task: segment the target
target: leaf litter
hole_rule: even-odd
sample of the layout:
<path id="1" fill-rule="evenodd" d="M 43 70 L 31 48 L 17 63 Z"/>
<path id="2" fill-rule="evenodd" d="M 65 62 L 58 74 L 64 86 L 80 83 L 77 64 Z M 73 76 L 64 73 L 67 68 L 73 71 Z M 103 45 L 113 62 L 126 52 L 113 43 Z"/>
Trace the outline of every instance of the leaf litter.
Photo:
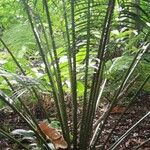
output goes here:
<path id="1" fill-rule="evenodd" d="M 114 131 L 112 135 L 107 143 L 105 147 L 105 150 L 106 150 L 123 134 L 135 123 L 144 115 L 148 112 L 150 111 L 150 95 L 148 94 L 141 94 L 137 99 L 135 104 L 132 106 L 130 108 L 126 113 Z M 130 135 L 115 149 L 118 150 L 131 150 L 135 149 L 139 145 L 143 144 L 141 148 L 138 149 L 141 150 L 150 150 L 150 142 L 147 142 L 143 145 L 144 141 L 150 138 L 150 117 L 147 117 L 142 123 L 138 125 L 138 127 L 134 129 Z M 15 129 L 29 129 L 26 124 L 26 123 L 21 120 L 15 113 L 9 110 L 5 111 L 4 110 L 0 110 L 0 126 L 5 128 L 7 131 L 11 131 Z M 57 149 L 63 149 L 67 148 L 67 144 L 62 135 L 54 128 L 50 126 L 46 123 L 44 122 L 40 122 L 39 126 L 48 139 L 54 144 Z M 107 139 L 108 133 L 110 133 L 112 128 L 114 124 L 117 120 L 119 116 L 124 110 L 124 106 L 116 106 L 112 111 L 102 134 L 97 143 L 97 148 L 95 149 L 99 150 L 101 146 L 105 141 Z M 12 150 L 15 146 L 15 150 L 21 150 L 21 148 L 17 148 L 15 144 L 8 139 L 4 138 L 0 135 L 0 146 L 1 150 Z M 72 127 L 71 112 L 71 105 L 69 100 L 67 98 L 67 110 L 69 118 L 69 124 L 70 128 Z M 49 107 L 45 109 L 49 109 L 49 112 L 53 112 L 50 117 L 57 118 L 56 111 L 53 103 L 51 102 Z M 40 121 L 44 120 L 43 115 L 38 108 L 38 106 L 34 106 L 34 110 L 32 105 L 33 113 L 38 113 L 38 116 L 37 116 Z M 78 117 L 80 120 L 81 116 L 81 107 L 79 103 Z M 101 110 L 99 110 L 96 116 L 98 117 L 100 113 Z"/>

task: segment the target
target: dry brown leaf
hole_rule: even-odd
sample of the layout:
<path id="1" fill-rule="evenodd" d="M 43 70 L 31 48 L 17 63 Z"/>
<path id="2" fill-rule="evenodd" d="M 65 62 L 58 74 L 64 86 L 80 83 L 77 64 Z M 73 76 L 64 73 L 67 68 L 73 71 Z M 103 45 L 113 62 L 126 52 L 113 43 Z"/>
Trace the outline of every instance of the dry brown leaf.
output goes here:
<path id="1" fill-rule="evenodd" d="M 66 149 L 68 147 L 67 143 L 64 139 L 62 135 L 54 128 L 50 126 L 49 125 L 47 122 L 41 122 L 39 125 L 39 126 L 42 131 L 47 137 L 47 138 L 51 140 L 51 142 L 55 145 L 56 149 L 62 148 L 60 149 Z"/>
<path id="2" fill-rule="evenodd" d="M 55 143 L 58 143 L 54 145 L 56 146 L 56 149 L 62 148 L 60 149 L 66 149 L 68 146 L 66 142 L 62 136 L 60 138 L 55 140 Z"/>
<path id="3" fill-rule="evenodd" d="M 112 114 L 116 113 L 120 113 L 124 112 L 125 108 L 126 107 L 117 106 L 113 108 L 111 112 Z"/>
<path id="4" fill-rule="evenodd" d="M 142 139 L 138 138 L 140 139 L 135 139 L 131 138 L 133 139 L 129 139 L 125 144 L 127 148 L 132 146 L 132 147 L 138 144 L 140 144 L 138 145 L 142 144 L 143 140 L 142 142 Z"/>

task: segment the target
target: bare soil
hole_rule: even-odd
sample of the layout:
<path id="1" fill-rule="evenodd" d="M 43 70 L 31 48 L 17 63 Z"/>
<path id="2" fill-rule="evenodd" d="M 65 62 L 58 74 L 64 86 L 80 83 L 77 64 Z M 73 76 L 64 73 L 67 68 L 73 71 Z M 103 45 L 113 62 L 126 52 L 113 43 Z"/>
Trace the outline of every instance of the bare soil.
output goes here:
<path id="1" fill-rule="evenodd" d="M 106 150 L 123 134 L 135 123 L 148 112 L 150 111 L 150 95 L 146 94 L 141 94 L 137 99 L 135 104 L 132 106 L 130 108 L 126 113 L 123 118 L 114 131 L 112 135 L 107 143 L 105 147 L 105 150 Z M 137 146 L 141 144 L 150 137 L 150 116 L 148 116 L 142 123 L 137 126 L 135 130 L 131 132 L 129 136 L 115 149 L 117 150 L 134 150 Z M 3 112 L 1 109 L 0 116 L 0 127 L 2 127 L 6 130 L 8 131 L 12 131 L 14 129 L 28 129 L 26 123 L 21 120 L 14 112 L 10 111 L 10 109 L 6 110 L 6 108 Z M 101 146 L 105 141 L 107 139 L 108 133 L 110 133 L 113 126 L 120 115 L 121 113 L 122 106 L 117 106 L 121 108 L 111 113 L 111 115 L 108 120 L 102 135 L 99 139 L 96 150 L 99 150 Z M 6 138 L 2 137 L 2 135 L 0 135 L 0 150 L 21 150 L 21 148 L 16 147 L 16 146 L 13 142 Z M 33 112 L 36 116 L 39 121 L 44 119 L 46 119 L 42 117 L 44 116 L 41 112 L 40 108 L 37 106 L 33 106 L 31 107 Z M 51 103 L 48 108 L 50 113 L 51 111 L 51 117 L 56 117 L 55 108 L 53 103 Z M 143 145 L 139 150 L 150 150 L 150 142 L 148 142 L 144 144 Z M 69 103 L 68 104 L 68 113 L 70 113 L 71 109 L 71 107 Z M 72 122 L 70 114 L 70 118 L 69 122 Z M 81 109 L 82 108 L 79 108 L 79 113 Z M 96 114 L 99 115 L 99 112 Z M 81 117 L 80 115 L 79 118 Z"/>

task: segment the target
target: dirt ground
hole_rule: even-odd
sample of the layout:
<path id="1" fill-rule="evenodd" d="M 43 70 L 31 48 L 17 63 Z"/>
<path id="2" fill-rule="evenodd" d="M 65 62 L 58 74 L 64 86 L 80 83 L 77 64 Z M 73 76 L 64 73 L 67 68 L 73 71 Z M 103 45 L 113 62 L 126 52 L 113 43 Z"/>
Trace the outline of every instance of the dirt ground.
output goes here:
<path id="1" fill-rule="evenodd" d="M 107 150 L 110 145 L 111 145 L 135 123 L 141 118 L 148 112 L 150 111 L 150 95 L 143 95 L 142 93 L 142 95 L 138 97 L 136 103 L 132 106 L 130 108 L 126 113 L 119 124 L 116 128 L 108 142 L 106 147 L 104 148 Z M 129 135 L 116 149 L 119 150 L 134 150 L 137 146 L 141 144 L 146 140 L 150 138 L 150 114 L 146 119 L 141 122 Z M 111 130 L 115 121 L 120 115 L 119 111 L 121 110 L 121 107 L 117 114 L 117 111 L 113 113 L 112 114 L 109 118 L 106 126 L 102 136 L 99 140 L 100 144 L 102 144 L 105 140 L 107 138 L 108 132 L 109 134 Z M 150 141 L 146 143 L 140 148 L 137 150 L 150 150 Z"/>
<path id="2" fill-rule="evenodd" d="M 105 147 L 105 150 L 106 150 L 123 134 L 135 123 L 148 112 L 150 111 L 150 95 L 146 94 L 141 94 L 137 99 L 136 103 L 132 106 L 130 108 L 126 113 L 125 115 L 119 124 L 116 128 Z M 148 116 L 145 120 L 134 129 L 130 134 L 116 149 L 119 150 L 134 150 L 137 146 L 141 144 L 150 137 L 150 116 Z M 14 129 L 28 129 L 28 128 L 24 122 L 20 120 L 20 118 L 10 110 L 6 111 L 6 110 L 0 112 L 0 127 L 4 127 L 7 131 L 11 131 Z M 114 110 L 108 120 L 102 135 L 101 136 L 97 144 L 97 148 L 96 149 L 98 150 L 102 144 L 107 139 L 108 133 L 110 133 L 113 126 L 115 122 L 120 115 L 121 111 L 120 110 L 122 109 L 119 105 L 118 107 L 120 107 L 118 110 Z M 0 150 L 19 150 L 19 148 L 14 147 L 14 143 L 9 140 L 10 139 L 5 138 L 0 135 Z M 150 150 L 150 141 L 146 143 L 138 150 Z M 40 120 L 43 119 L 39 109 L 36 107 L 37 108 L 33 110 L 39 118 Z M 52 113 L 53 111 L 53 117 L 55 116 L 53 103 L 50 107 L 51 108 L 49 108 Z M 68 114 L 70 112 L 69 111 L 70 107 L 68 110 Z"/>

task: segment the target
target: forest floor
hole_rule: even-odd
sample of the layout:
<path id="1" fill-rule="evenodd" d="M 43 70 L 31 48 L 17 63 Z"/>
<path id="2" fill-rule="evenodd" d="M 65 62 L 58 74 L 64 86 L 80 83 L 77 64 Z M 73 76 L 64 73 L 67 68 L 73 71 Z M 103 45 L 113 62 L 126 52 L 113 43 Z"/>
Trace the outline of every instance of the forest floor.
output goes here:
<path id="1" fill-rule="evenodd" d="M 126 113 L 125 115 L 119 124 L 114 131 L 107 144 L 106 145 L 105 149 L 107 150 L 110 146 L 135 123 L 148 112 L 150 111 L 150 95 L 146 94 L 141 94 L 137 99 L 136 103 L 132 106 L 130 108 Z M 150 137 L 150 116 L 149 116 L 136 127 L 130 134 L 116 149 L 117 150 L 132 150 L 136 149 L 137 146 L 141 144 Z M 10 111 L 0 112 L 0 127 L 2 127 L 9 131 L 11 131 L 14 129 L 28 129 L 28 128 L 25 123 L 21 121 L 21 120 L 16 114 L 9 110 Z M 109 132 L 110 133 L 113 126 L 115 122 L 121 114 L 122 109 L 124 109 L 123 106 L 118 106 L 112 111 L 111 115 L 108 120 L 102 135 L 99 139 L 97 148 L 95 149 L 99 150 L 101 145 L 103 144 L 106 139 Z M 3 137 L 0 134 L 0 150 L 21 150 L 21 148 L 17 148 L 15 144 L 8 139 Z M 150 150 L 150 141 L 146 143 L 140 148 L 137 150 Z M 45 119 L 38 115 L 40 115 L 39 109 L 33 109 L 37 111 L 33 113 L 36 113 L 40 120 Z M 52 105 L 50 109 L 54 112 L 53 108 L 54 108 L 53 104 L 50 105 Z M 98 116 L 100 112 L 97 112 L 97 118 Z M 69 107 L 68 112 L 70 109 Z"/>

